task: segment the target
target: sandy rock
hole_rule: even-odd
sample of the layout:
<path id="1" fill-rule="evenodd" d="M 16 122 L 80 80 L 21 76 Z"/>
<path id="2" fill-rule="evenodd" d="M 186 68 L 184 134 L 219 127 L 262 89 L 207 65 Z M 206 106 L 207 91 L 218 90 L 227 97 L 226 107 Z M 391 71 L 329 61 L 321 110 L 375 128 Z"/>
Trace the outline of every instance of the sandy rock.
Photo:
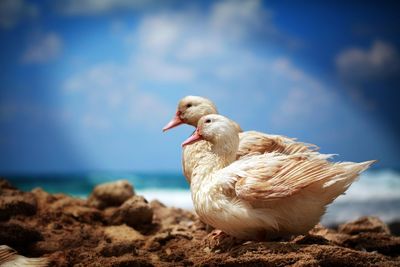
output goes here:
<path id="1" fill-rule="evenodd" d="M 11 189 L 15 190 L 16 188 L 11 185 L 11 183 L 5 179 L 4 178 L 0 178 L 0 193 L 1 195 L 1 191 L 4 189 Z"/>
<path id="2" fill-rule="evenodd" d="M 106 183 L 96 186 L 87 201 L 89 205 L 96 207 L 100 209 L 103 209 L 110 206 L 118 206 L 134 195 L 134 190 L 132 185 L 128 181 L 124 180 L 119 180 L 115 182 Z"/>
<path id="3" fill-rule="evenodd" d="M 122 256 L 126 254 L 131 255 L 138 255 L 137 248 L 141 243 L 144 238 L 140 233 L 129 227 L 125 225 L 118 226 L 109 226 L 104 229 L 104 239 L 99 245 L 97 249 L 96 249 L 101 256 L 106 257 L 118 257 Z"/>
<path id="4" fill-rule="evenodd" d="M 375 217 L 363 217 L 355 221 L 340 225 L 338 228 L 339 232 L 352 235 L 364 232 L 383 233 L 390 234 L 390 231 L 386 224 L 382 222 L 379 218 Z"/>
<path id="5" fill-rule="evenodd" d="M 309 233 L 312 235 L 316 235 L 321 236 L 325 239 L 335 244 L 343 246 L 344 242 L 350 238 L 351 236 L 347 234 L 343 233 L 340 233 L 332 229 L 327 228 L 319 224 L 313 228 Z"/>
<path id="6" fill-rule="evenodd" d="M 193 235 L 188 231 L 178 226 L 175 226 L 171 227 L 171 225 L 169 229 L 165 229 L 154 235 L 146 241 L 145 247 L 150 251 L 153 251 L 158 250 L 169 241 L 172 240 L 185 240 L 189 241 L 193 239 Z"/>
<path id="7" fill-rule="evenodd" d="M 150 205 L 153 211 L 154 215 L 153 221 L 160 224 L 161 228 L 168 228 L 172 224 L 192 223 L 195 221 L 199 223 L 198 227 L 204 227 L 205 225 L 198 221 L 196 216 L 192 212 L 178 208 L 171 207 L 167 207 L 162 203 L 157 200 L 150 201 Z"/>
<path id="8" fill-rule="evenodd" d="M 116 257 L 124 255 L 124 254 L 137 255 L 137 250 L 135 244 L 131 243 L 118 243 L 114 244 L 104 244 L 100 251 L 100 255 L 107 257 Z"/>
<path id="9" fill-rule="evenodd" d="M 351 248 L 362 251 L 374 252 L 378 252 L 385 255 L 396 255 L 400 249 L 400 237 L 390 235 L 390 232 L 385 224 L 377 218 L 373 217 L 364 217 L 352 222 L 347 223 L 339 226 L 339 232 L 332 229 L 325 228 L 319 225 L 309 232 L 313 233 L 313 234 L 322 236 L 328 240 L 338 245 Z"/>
<path id="10" fill-rule="evenodd" d="M 79 221 L 83 222 L 90 223 L 94 221 L 98 221 L 102 219 L 101 212 L 98 210 L 94 208 L 82 206 L 69 206 L 65 208 L 64 208 L 63 212 L 68 215 L 72 216 Z"/>
<path id="11" fill-rule="evenodd" d="M 84 199 L 74 198 L 70 196 L 63 194 L 55 194 L 54 197 L 56 198 L 50 205 L 51 208 L 55 210 L 63 210 L 68 207 L 85 206 L 86 206 L 86 202 Z"/>
<path id="12" fill-rule="evenodd" d="M 35 214 L 37 209 L 37 203 L 35 198 L 33 194 L 29 192 L 22 192 L 17 190 L 3 189 L 0 193 L 0 221 L 6 220 L 15 215 L 21 215 L 30 216 Z"/>
<path id="13" fill-rule="evenodd" d="M 359 250 L 363 251 L 374 252 L 374 251 L 386 255 L 394 256 L 398 254 L 400 250 L 400 237 L 391 236 L 387 234 L 383 233 L 362 233 L 352 236 L 343 243 L 343 245 Z"/>
<path id="14" fill-rule="evenodd" d="M 144 236 L 140 233 L 134 229 L 126 225 L 119 225 L 117 226 L 108 226 L 104 228 L 104 232 L 107 242 L 133 242 L 137 241 L 145 239 L 144 238 Z"/>
<path id="15" fill-rule="evenodd" d="M 153 212 L 151 208 L 146 199 L 141 196 L 133 196 L 127 200 L 114 212 L 110 218 L 110 224 L 118 225 L 124 223 L 132 227 L 136 227 L 147 224 L 151 224 L 153 216 Z"/>
<path id="16" fill-rule="evenodd" d="M 400 262 L 397 260 L 388 258 L 381 254 L 355 250 L 338 246 L 318 245 L 314 244 L 306 247 L 301 247 L 297 253 L 303 257 L 307 255 L 311 255 L 314 259 L 318 259 L 318 266 L 400 266 Z"/>
<path id="17" fill-rule="evenodd" d="M 48 204 L 52 203 L 58 199 L 53 195 L 46 192 L 41 188 L 36 188 L 31 191 L 33 195 L 34 195 L 37 202 L 38 210 L 48 208 Z"/>
<path id="18" fill-rule="evenodd" d="M 329 244 L 329 240 L 324 237 L 320 235 L 306 234 L 308 235 L 300 235 L 294 238 L 292 242 L 296 243 L 297 244 L 322 244 L 327 245 Z"/>
<path id="19" fill-rule="evenodd" d="M 400 236 L 400 222 L 398 222 L 394 221 L 394 222 L 389 223 L 388 227 L 389 227 L 391 234 L 395 235 Z"/>
<path id="20" fill-rule="evenodd" d="M 4 243 L 16 249 L 23 255 L 31 257 L 46 257 L 51 261 L 49 266 L 170 266 L 396 266 L 400 266 L 399 238 L 388 233 L 386 226 L 374 218 L 365 218 L 341 226 L 339 230 L 327 228 L 319 225 L 308 234 L 291 238 L 267 242 L 235 240 L 227 236 L 221 239 L 207 232 L 205 226 L 193 212 L 167 207 L 156 200 L 149 204 L 141 197 L 127 198 L 125 203 L 100 210 L 84 201 L 60 194 L 49 194 L 37 188 L 32 192 L 37 202 L 37 212 L 32 215 L 21 213 L 0 222 L 0 244 Z M 18 196 L 21 192 L 7 183 L 0 180 L 0 198 L 6 196 Z M 131 220 L 135 224 L 140 220 L 142 224 L 134 229 L 124 223 Z M 119 225 L 107 225 L 114 215 Z M 101 219 L 97 218 L 100 213 Z"/>
<path id="21" fill-rule="evenodd" d="M 104 229 L 105 241 L 100 244 L 99 248 L 99 252 L 102 256 L 107 257 L 112 257 L 121 256 L 125 254 L 133 255 L 137 255 L 137 248 L 141 243 L 143 239 L 144 241 L 144 236 L 132 228 L 126 225 L 120 225 L 118 226 L 109 226 Z"/>
<path id="22" fill-rule="evenodd" d="M 42 234 L 37 230 L 31 227 L 19 222 L 4 222 L 0 224 L 0 244 L 4 244 L 16 249 L 23 247 L 43 239 Z"/>
<path id="23" fill-rule="evenodd" d="M 94 224 L 90 225 L 77 221 L 73 221 L 70 223 L 63 223 L 61 218 L 58 223 L 53 223 L 40 228 L 44 239 L 31 246 L 32 253 L 36 255 L 41 255 L 54 253 L 59 251 L 76 250 L 82 250 L 83 253 L 92 250 L 97 247 L 99 243 L 103 238 L 104 234 L 100 226 Z M 54 217 L 51 221 L 55 221 Z"/>

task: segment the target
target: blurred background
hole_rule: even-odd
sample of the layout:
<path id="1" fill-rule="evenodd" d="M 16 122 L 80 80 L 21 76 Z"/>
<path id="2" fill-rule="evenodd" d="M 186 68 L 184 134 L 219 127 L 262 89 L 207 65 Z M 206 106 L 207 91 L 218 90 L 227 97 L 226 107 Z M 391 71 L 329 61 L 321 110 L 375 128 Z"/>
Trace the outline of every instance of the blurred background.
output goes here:
<path id="1" fill-rule="evenodd" d="M 337 153 L 337 161 L 361 161 L 377 159 L 378 163 L 329 209 L 325 222 L 340 221 L 362 215 L 378 215 L 388 222 L 400 218 L 400 113 L 398 107 L 400 92 L 400 9 L 394 1 L 300 1 L 254 1 L 62 0 L 56 1 L 0 0 L 0 175 L 9 179 L 20 188 L 28 190 L 38 185 L 49 191 L 86 196 L 95 184 L 119 178 L 129 179 L 148 198 L 158 198 L 172 205 L 190 209 L 191 202 L 186 183 L 181 173 L 181 143 L 194 130 L 186 125 L 162 134 L 161 129 L 173 116 L 179 99 L 187 95 L 198 95 L 213 99 L 221 113 L 239 122 L 243 129 L 285 135 L 318 145 L 323 153 Z"/>

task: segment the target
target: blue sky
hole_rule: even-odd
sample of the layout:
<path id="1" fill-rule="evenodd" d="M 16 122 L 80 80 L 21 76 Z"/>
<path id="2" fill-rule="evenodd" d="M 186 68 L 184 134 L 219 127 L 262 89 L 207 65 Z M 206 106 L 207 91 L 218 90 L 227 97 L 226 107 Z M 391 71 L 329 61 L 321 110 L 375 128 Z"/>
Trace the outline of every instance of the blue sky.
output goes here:
<path id="1" fill-rule="evenodd" d="M 400 119 L 398 108 L 400 77 L 400 46 L 399 7 L 389 2 L 358 2 L 354 3 L 305 1 L 301 3 L 276 1 L 179 1 L 73 0 L 49 1 L 3 0 L 0 6 L 0 173 L 53 172 L 75 172 L 93 170 L 180 171 L 180 144 L 193 130 L 186 125 L 163 134 L 160 129 L 173 117 L 178 99 L 189 94 L 205 96 L 215 101 L 221 113 L 237 121 L 247 130 L 253 129 L 274 134 L 282 134 L 319 145 L 322 152 L 339 154 L 337 160 L 361 161 L 378 158 L 380 167 L 400 168 Z"/>

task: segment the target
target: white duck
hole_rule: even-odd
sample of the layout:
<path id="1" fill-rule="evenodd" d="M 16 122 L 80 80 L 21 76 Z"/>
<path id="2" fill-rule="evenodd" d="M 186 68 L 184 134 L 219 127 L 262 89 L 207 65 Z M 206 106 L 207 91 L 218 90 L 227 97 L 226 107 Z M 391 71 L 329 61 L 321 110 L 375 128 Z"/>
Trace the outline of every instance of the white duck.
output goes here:
<path id="1" fill-rule="evenodd" d="M 241 127 L 236 123 L 232 121 L 239 132 L 239 147 L 236 153 L 236 158 L 238 159 L 250 153 L 257 152 L 263 153 L 268 152 L 277 152 L 285 154 L 292 154 L 300 152 L 314 151 L 319 148 L 315 145 L 298 142 L 294 139 L 279 135 L 270 135 L 255 131 L 250 131 L 242 132 Z M 176 113 L 174 117 L 162 130 L 165 131 L 182 124 L 188 124 L 196 127 L 201 117 L 210 114 L 218 114 L 217 108 L 213 102 L 205 98 L 197 96 L 186 96 L 179 101 Z M 198 160 L 198 151 L 210 145 L 206 142 L 198 142 L 198 143 L 188 146 L 183 149 L 182 161 L 183 171 L 186 178 L 189 183 L 192 175 L 193 166 Z"/>
<path id="2" fill-rule="evenodd" d="M 340 163 L 329 163 L 326 159 L 330 156 L 317 153 L 300 153 L 289 155 L 274 153 L 253 153 L 235 161 L 239 142 L 237 127 L 228 119 L 220 115 L 213 114 L 202 117 L 195 132 L 181 146 L 186 146 L 202 140 L 209 143 L 209 147 L 198 151 L 197 161 L 193 169 L 191 183 L 191 192 L 195 210 L 202 221 L 230 235 L 240 239 L 260 239 L 281 237 L 306 233 L 318 223 L 328 204 L 345 191 L 361 172 L 368 168 L 374 161 L 359 163 L 346 162 Z"/>

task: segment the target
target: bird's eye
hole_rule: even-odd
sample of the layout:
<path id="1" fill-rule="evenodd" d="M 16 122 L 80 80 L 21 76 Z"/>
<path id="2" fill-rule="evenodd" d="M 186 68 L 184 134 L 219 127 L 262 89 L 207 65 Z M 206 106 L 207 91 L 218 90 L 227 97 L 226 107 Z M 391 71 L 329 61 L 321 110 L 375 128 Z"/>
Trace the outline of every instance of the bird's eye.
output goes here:
<path id="1" fill-rule="evenodd" d="M 189 108 L 193 105 L 189 103 L 189 104 L 186 105 L 187 108 Z"/>
<path id="2" fill-rule="evenodd" d="M 206 121 L 205 119 L 205 123 L 211 123 L 211 119 L 207 119 Z"/>

